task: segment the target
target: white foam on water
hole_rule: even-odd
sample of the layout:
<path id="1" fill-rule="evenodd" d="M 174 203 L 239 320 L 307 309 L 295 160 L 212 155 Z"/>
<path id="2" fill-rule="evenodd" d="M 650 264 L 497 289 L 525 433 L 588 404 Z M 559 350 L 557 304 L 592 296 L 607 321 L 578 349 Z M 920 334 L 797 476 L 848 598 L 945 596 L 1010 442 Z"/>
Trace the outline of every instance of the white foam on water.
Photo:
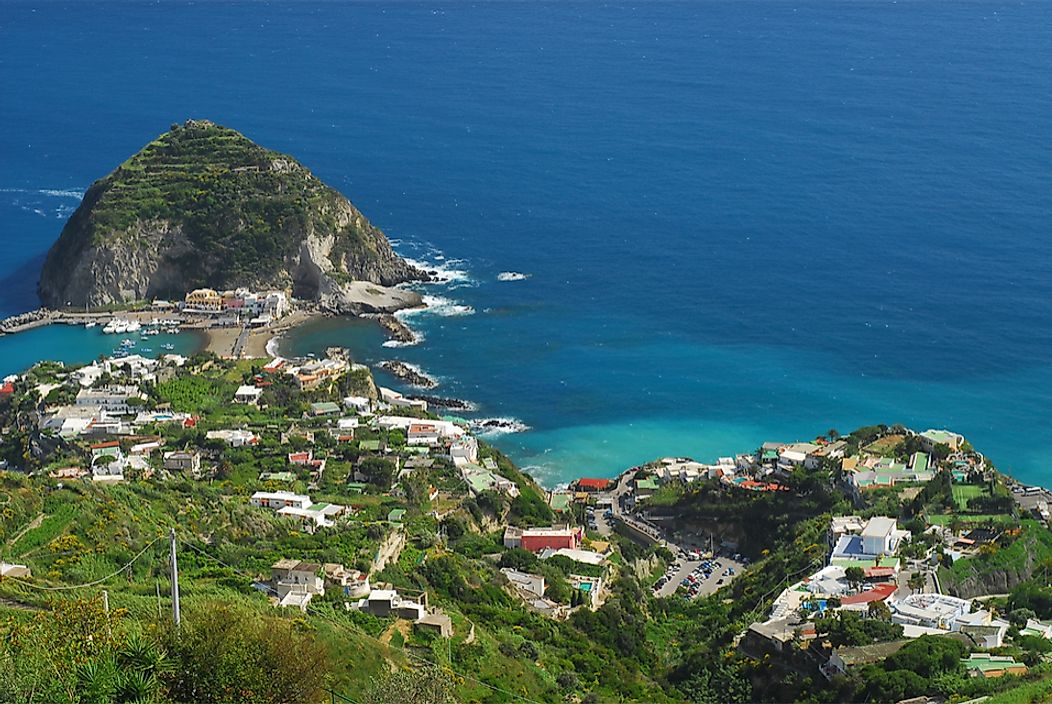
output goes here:
<path id="1" fill-rule="evenodd" d="M 476 431 L 479 436 L 488 437 L 529 431 L 531 427 L 517 419 L 508 417 L 492 417 L 494 418 L 472 419 L 471 421 L 472 429 Z M 495 425 L 486 425 L 491 423 Z"/>
<path id="2" fill-rule="evenodd" d="M 506 282 L 517 281 L 527 280 L 531 275 L 525 273 L 510 271 L 506 271 L 499 273 L 496 277 L 498 281 Z"/>

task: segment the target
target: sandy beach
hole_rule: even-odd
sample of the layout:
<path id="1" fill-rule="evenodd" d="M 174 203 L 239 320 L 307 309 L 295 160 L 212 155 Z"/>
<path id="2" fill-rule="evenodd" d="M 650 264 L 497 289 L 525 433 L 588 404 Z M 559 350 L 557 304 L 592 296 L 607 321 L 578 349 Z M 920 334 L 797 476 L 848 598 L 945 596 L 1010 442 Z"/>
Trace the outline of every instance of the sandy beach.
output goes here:
<path id="1" fill-rule="evenodd" d="M 241 352 L 240 358 L 265 358 L 270 356 L 266 349 L 268 342 L 272 339 L 295 327 L 325 315 L 315 310 L 296 310 L 279 320 L 276 324 L 251 330 L 248 335 Z M 206 350 L 220 356 L 229 356 L 233 354 L 234 347 L 243 330 L 239 326 L 229 328 L 214 328 L 202 330 L 206 338 Z"/>

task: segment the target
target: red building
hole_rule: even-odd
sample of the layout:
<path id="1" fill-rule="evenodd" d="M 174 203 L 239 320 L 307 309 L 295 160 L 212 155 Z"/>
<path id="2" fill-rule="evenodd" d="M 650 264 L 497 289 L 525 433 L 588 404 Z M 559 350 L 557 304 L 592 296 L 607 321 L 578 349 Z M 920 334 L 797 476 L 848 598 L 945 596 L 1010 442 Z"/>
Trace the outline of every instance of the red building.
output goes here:
<path id="1" fill-rule="evenodd" d="M 612 483 L 611 479 L 593 478 L 582 478 L 577 480 L 576 486 L 579 491 L 596 492 L 604 491 L 610 487 Z"/>
<path id="2" fill-rule="evenodd" d="M 578 549 L 584 536 L 583 529 L 567 527 L 561 528 L 552 527 L 544 528 L 520 528 L 509 526 L 506 530 L 504 536 L 504 545 L 509 548 L 521 548 L 531 552 L 539 552 L 545 549 Z"/>

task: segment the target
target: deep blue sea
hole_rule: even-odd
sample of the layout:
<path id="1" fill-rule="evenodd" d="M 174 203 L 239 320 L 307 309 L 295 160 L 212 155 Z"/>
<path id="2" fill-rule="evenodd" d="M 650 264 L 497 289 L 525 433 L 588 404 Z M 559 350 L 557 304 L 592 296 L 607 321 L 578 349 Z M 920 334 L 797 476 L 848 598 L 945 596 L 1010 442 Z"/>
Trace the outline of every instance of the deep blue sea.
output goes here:
<path id="1" fill-rule="evenodd" d="M 284 351 L 306 351 L 348 343 L 362 360 L 406 359 L 442 379 L 438 393 L 475 400 L 481 415 L 517 418 L 532 429 L 493 440 L 546 482 L 606 474 L 664 454 L 688 454 L 704 460 L 757 446 L 880 421 L 951 428 L 967 435 L 1000 466 L 1025 480 L 1052 484 L 1048 450 L 1052 445 L 1052 2 L 718 2 L 142 3 L 3 2 L 0 17 L 0 313 L 31 309 L 40 260 L 84 189 L 177 120 L 208 117 L 295 156 L 352 199 L 408 256 L 458 272 L 452 282 L 425 291 L 442 305 L 408 319 L 426 337 L 418 347 L 390 348 L 372 325 L 325 323 L 283 342 Z M 78 356 L 84 333 L 0 340 L 0 370 L 9 371 L 34 354 Z M 524 281 L 497 281 L 505 270 L 529 274 Z"/>

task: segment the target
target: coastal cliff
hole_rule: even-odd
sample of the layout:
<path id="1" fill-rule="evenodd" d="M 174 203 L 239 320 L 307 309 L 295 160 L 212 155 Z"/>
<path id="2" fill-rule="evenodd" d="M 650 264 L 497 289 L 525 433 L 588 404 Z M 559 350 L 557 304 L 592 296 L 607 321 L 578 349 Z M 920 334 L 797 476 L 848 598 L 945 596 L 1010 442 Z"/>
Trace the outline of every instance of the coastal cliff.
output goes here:
<path id="1" fill-rule="evenodd" d="M 344 196 L 322 182 L 291 157 L 261 147 L 234 130 L 206 121 L 193 120 L 175 126 L 90 187 L 46 257 L 37 288 L 45 306 L 98 306 L 156 298 L 181 298 L 188 291 L 198 287 L 289 290 L 297 298 L 317 301 L 323 308 L 340 313 L 383 312 L 421 304 L 418 294 L 390 287 L 428 276 L 395 254 L 383 233 L 375 227 Z"/>

